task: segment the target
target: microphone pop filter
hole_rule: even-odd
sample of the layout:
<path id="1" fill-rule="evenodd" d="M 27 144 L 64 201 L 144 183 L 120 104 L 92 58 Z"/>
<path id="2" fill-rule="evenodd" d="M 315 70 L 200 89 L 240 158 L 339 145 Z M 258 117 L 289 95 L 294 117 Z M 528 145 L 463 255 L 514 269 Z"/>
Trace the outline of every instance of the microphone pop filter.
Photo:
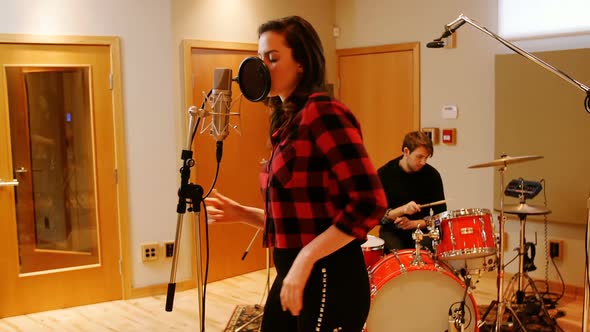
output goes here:
<path id="1" fill-rule="evenodd" d="M 264 100 L 270 92 L 271 83 L 269 70 L 261 59 L 257 57 L 248 57 L 242 61 L 239 67 L 237 79 L 238 84 L 243 95 L 249 100 L 253 102 L 256 102 Z"/>

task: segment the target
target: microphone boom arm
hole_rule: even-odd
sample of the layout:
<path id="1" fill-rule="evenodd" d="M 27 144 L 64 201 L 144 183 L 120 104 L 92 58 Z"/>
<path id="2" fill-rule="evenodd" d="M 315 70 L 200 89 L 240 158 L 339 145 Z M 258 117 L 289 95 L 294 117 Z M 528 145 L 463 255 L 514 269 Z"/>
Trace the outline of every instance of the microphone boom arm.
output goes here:
<path id="1" fill-rule="evenodd" d="M 440 40 L 449 36 L 465 23 L 467 23 L 503 44 L 510 49 L 524 57 L 543 67 L 586 93 L 585 105 L 586 111 L 590 113 L 590 88 L 587 86 L 576 80 L 557 68 L 547 63 L 536 56 L 528 52 L 513 44 L 467 17 L 461 13 L 458 18 L 451 22 L 445 25 L 445 31 L 439 40 Z"/>

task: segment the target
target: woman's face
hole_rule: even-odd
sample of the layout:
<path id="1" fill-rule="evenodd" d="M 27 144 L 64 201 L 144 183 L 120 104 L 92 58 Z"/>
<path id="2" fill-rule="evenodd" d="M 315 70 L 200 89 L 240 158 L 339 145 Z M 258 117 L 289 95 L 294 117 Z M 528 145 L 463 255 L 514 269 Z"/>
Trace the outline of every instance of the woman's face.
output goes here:
<path id="1" fill-rule="evenodd" d="M 292 58 L 292 51 L 287 45 L 284 36 L 278 32 L 268 31 L 260 35 L 258 46 L 258 55 L 265 63 L 269 70 L 271 78 L 271 87 L 269 96 L 279 96 L 283 101 L 288 98 L 295 89 L 299 81 L 299 78 L 303 71 L 303 67 Z"/>

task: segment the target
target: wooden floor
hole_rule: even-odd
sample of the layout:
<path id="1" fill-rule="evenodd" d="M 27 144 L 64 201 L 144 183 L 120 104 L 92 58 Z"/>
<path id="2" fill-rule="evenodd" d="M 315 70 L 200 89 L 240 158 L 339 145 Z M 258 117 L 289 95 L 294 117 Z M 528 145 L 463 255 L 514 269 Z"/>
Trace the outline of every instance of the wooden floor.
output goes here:
<path id="1" fill-rule="evenodd" d="M 118 331 L 130 332 L 137 331 L 198 331 L 197 312 L 197 293 L 195 289 L 176 293 L 173 313 L 164 311 L 165 295 L 122 301 L 116 301 L 0 319 L 0 331 L 26 331 L 37 332 L 50 331 L 71 332 Z M 266 284 L 267 274 L 265 270 L 255 272 L 209 284 L 207 290 L 206 321 L 206 331 L 215 332 L 223 331 L 236 305 L 241 304 L 262 304 Z M 566 294 L 559 302 L 558 309 L 564 312 L 566 316 L 556 319 L 563 331 L 582 331 L 583 294 Z M 477 305 L 486 305 L 496 298 L 496 273 L 488 272 L 480 278 L 473 293 Z M 553 292 L 559 293 L 561 289 L 549 289 Z M 275 273 L 271 269 L 271 281 Z"/>

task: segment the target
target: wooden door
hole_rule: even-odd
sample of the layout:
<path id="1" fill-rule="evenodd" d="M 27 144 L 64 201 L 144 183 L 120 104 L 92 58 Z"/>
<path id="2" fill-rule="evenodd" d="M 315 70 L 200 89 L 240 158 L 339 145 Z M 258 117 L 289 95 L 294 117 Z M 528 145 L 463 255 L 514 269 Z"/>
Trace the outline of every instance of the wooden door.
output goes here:
<path id="1" fill-rule="evenodd" d="M 401 144 L 406 133 L 420 128 L 420 88 L 419 43 L 414 43 L 338 50 L 338 96 L 352 111 L 356 116 L 361 124 L 364 142 L 370 157 L 377 169 L 390 160 L 401 155 Z"/>
<path id="2" fill-rule="evenodd" d="M 109 46 L 88 46 L 4 43 L 0 45 L 0 141 L 0 179 L 9 185 L 0 186 L 0 258 L 0 299 L 0 317 L 119 299 L 123 296 L 119 263 L 120 256 L 117 193 L 115 173 L 115 141 L 113 117 L 113 98 L 110 85 L 111 65 L 111 52 Z"/>
<path id="3" fill-rule="evenodd" d="M 263 208 L 259 182 L 259 174 L 262 162 L 270 157 L 269 136 L 269 110 L 261 103 L 254 103 L 243 98 L 238 102 L 240 91 L 237 83 L 232 83 L 233 112 L 240 112 L 240 116 L 231 116 L 230 123 L 238 126 L 239 132 L 230 128 L 230 135 L 224 141 L 223 155 L 218 178 L 215 188 L 220 192 L 243 204 Z M 256 228 L 242 224 L 218 225 L 213 223 L 209 228 L 209 267 L 208 282 L 226 278 L 265 268 L 266 264 L 266 252 L 262 247 L 262 232 L 257 235 L 246 258 L 242 260 L 242 256 L 256 234 Z M 190 98 L 187 104 L 199 106 L 203 99 L 203 92 L 207 92 L 212 88 L 214 68 L 232 68 L 233 77 L 237 76 L 239 65 L 244 58 L 257 55 L 257 45 L 210 42 L 187 41 L 185 45 L 190 51 L 189 67 L 187 75 L 192 81 L 192 87 L 187 94 Z M 216 170 L 215 141 L 207 132 L 198 133 L 193 144 L 194 157 L 197 162 L 192 172 L 192 182 L 199 184 L 207 191 L 211 185 Z M 205 236 L 204 212 L 200 221 L 201 233 L 201 252 L 203 267 L 206 262 L 207 242 Z M 211 117 L 204 118 L 206 126 L 210 123 Z"/>

